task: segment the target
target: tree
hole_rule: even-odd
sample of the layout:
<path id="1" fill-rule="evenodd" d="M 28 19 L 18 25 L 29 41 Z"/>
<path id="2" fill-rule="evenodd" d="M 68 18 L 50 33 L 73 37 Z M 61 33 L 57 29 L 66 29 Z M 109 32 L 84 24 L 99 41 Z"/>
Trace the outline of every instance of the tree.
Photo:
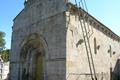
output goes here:
<path id="1" fill-rule="evenodd" d="M 5 38 L 5 33 L 0 31 L 0 53 L 5 47 L 5 41 L 4 36 Z"/>
<path id="2" fill-rule="evenodd" d="M 2 50 L 0 54 L 4 62 L 10 61 L 9 60 L 9 58 L 10 50 L 8 49 L 4 50 Z"/>
<path id="3" fill-rule="evenodd" d="M 6 62 L 9 60 L 9 56 L 10 50 L 8 49 L 4 50 L 5 48 L 5 41 L 4 36 L 5 38 L 5 33 L 0 31 L 0 54 L 3 60 Z"/>

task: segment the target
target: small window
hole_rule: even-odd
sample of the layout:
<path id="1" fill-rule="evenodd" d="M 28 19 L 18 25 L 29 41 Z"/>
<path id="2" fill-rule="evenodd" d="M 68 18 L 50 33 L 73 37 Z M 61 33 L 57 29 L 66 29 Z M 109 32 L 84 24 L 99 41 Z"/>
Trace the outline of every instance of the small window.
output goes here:
<path id="1" fill-rule="evenodd" d="M 96 38 L 94 38 L 94 53 L 97 54 L 97 47 Z"/>
<path id="2" fill-rule="evenodd" d="M 112 49 L 110 44 L 108 51 L 108 52 L 110 55 L 111 58 L 112 56 L 112 50 L 111 52 Z"/>
<path id="3" fill-rule="evenodd" d="M 117 53 L 114 51 L 113 54 L 114 55 Z"/>
<path id="4" fill-rule="evenodd" d="M 98 51 L 100 49 L 100 45 L 98 45 L 97 48 Z"/>

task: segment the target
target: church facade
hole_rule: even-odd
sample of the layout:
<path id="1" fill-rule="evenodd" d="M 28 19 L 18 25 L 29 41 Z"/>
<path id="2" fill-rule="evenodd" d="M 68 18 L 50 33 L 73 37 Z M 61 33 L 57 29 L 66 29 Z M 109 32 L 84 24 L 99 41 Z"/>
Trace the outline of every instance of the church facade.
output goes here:
<path id="1" fill-rule="evenodd" d="M 66 1 L 67 0 L 26 0 L 24 9 L 15 17 L 14 22 L 12 29 L 13 30 L 12 35 L 12 44 L 10 58 L 10 80 L 108 80 L 112 79 L 115 80 L 119 79 L 119 68 L 120 46 L 120 37 L 118 36 L 104 25 L 97 20 L 85 11 Z"/>

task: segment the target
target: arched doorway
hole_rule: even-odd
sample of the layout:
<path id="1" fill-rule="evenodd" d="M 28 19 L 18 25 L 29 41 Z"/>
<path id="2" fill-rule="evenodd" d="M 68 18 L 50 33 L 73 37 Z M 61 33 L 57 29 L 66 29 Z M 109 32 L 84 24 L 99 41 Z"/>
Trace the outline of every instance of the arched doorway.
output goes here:
<path id="1" fill-rule="evenodd" d="M 21 54 L 20 59 L 21 62 L 20 67 L 20 80 L 44 80 L 45 60 L 45 51 L 44 46 L 41 41 L 39 37 L 37 37 L 39 36 L 35 34 L 30 36 L 29 36 L 26 41 L 25 41 L 23 46 L 21 50 Z"/>

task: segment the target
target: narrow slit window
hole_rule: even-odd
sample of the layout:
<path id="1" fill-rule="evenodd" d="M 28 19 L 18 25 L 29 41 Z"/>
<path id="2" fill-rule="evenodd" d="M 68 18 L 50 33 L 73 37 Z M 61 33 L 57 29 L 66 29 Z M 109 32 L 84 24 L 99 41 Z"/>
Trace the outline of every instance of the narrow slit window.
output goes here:
<path id="1" fill-rule="evenodd" d="M 97 54 L 97 47 L 96 38 L 94 38 L 94 53 Z"/>

